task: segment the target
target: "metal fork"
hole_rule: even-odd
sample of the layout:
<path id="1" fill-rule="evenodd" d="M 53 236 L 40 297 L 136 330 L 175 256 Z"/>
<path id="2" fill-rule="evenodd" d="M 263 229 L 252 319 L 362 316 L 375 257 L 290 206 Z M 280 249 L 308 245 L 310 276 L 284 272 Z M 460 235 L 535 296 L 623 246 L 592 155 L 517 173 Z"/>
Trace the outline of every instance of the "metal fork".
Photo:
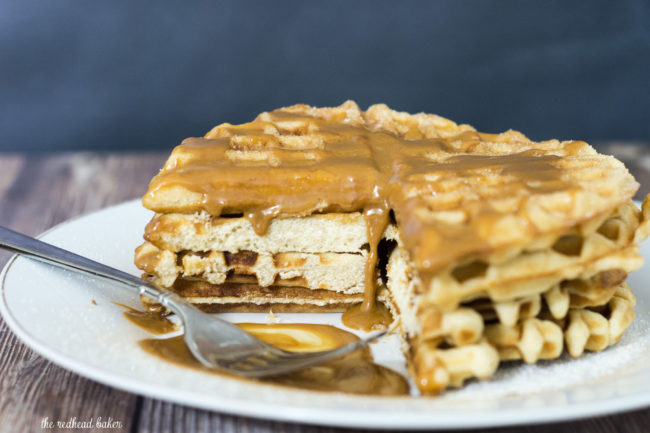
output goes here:
<path id="1" fill-rule="evenodd" d="M 301 353 L 285 351 L 261 341 L 238 327 L 213 315 L 202 312 L 172 292 L 159 289 L 134 276 L 25 235 L 21 234 L 0 226 L 0 247 L 45 262 L 119 283 L 140 295 L 145 296 L 159 303 L 177 315 L 184 325 L 184 341 L 194 357 L 207 367 L 218 369 L 246 377 L 254 378 L 284 374 L 339 357 L 362 348 L 386 334 L 386 331 L 377 332 L 360 341 L 348 344 L 332 350 Z"/>

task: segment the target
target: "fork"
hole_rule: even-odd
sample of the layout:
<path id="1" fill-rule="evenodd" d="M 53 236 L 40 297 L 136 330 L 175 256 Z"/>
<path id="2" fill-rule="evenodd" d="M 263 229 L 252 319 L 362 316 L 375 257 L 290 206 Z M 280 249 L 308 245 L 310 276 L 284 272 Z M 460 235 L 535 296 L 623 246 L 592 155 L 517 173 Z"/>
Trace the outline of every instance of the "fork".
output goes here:
<path id="1" fill-rule="evenodd" d="M 362 348 L 386 334 L 386 331 L 375 332 L 366 338 L 331 350 L 301 353 L 286 351 L 266 343 L 227 321 L 201 311 L 171 291 L 164 291 L 129 274 L 36 239 L 0 226 L 0 247 L 25 256 L 76 271 L 119 283 L 137 294 L 151 299 L 176 314 L 183 324 L 185 344 L 195 358 L 207 367 L 221 370 L 249 378 L 258 378 L 288 373 L 337 358 Z"/>

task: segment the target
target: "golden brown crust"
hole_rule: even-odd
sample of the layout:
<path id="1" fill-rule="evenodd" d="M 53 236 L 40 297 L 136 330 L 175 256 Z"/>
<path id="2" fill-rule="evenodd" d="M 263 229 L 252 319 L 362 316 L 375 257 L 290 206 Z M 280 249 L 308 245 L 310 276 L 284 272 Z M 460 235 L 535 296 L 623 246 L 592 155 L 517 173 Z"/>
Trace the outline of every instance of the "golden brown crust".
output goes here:
<path id="1" fill-rule="evenodd" d="M 253 298 L 258 299 L 268 297 L 279 299 L 313 301 L 343 301 L 347 299 L 352 299 L 358 302 L 363 298 L 359 295 L 349 295 L 322 289 L 313 289 L 296 286 L 290 286 L 272 285 L 267 287 L 263 287 L 253 283 L 238 283 L 228 282 L 220 284 L 214 284 L 198 279 L 178 278 L 172 287 L 174 291 L 185 298 L 200 297 L 229 298 Z"/>

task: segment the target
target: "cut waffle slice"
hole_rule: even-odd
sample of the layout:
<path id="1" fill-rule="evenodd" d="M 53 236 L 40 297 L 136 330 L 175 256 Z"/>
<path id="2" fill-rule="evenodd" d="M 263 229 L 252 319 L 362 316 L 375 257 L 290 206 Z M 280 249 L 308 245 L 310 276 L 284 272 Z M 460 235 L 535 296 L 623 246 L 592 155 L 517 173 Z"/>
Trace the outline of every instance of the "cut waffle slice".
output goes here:
<path id="1" fill-rule="evenodd" d="M 181 277 L 177 279 L 169 289 L 204 311 L 217 313 L 226 312 L 255 312 L 296 313 L 343 312 L 348 308 L 363 301 L 363 295 L 358 293 L 349 294 L 322 289 L 314 289 L 302 286 L 296 281 L 280 281 L 269 286 L 263 287 L 256 283 L 255 279 L 249 276 L 235 276 L 220 284 L 213 284 L 201 279 Z M 385 288 L 380 288 L 378 295 L 378 301 L 389 305 L 391 300 Z M 143 303 L 151 306 L 150 302 L 143 298 Z M 147 276 L 150 281 L 155 281 L 155 277 Z"/>
<path id="2" fill-rule="evenodd" d="M 373 189 L 381 177 L 374 164 L 372 152 L 364 142 L 352 139 L 364 128 L 362 114 L 357 105 L 350 101 L 341 106 L 329 109 L 318 109 L 300 105 L 262 114 L 252 122 L 240 125 L 223 124 L 214 128 L 203 138 L 189 138 L 175 149 L 160 173 L 152 180 L 149 190 L 143 199 L 145 207 L 161 213 L 190 213 L 205 211 L 214 216 L 226 214 L 243 214 L 252 221 L 280 215 L 303 216 L 318 212 L 355 212 L 363 209 L 363 204 L 373 200 Z"/>
<path id="3" fill-rule="evenodd" d="M 231 252 L 248 251 L 271 254 L 288 252 L 305 253 L 359 253 L 368 243 L 366 223 L 363 214 L 359 212 L 317 214 L 306 217 L 290 217 L 274 219 L 263 236 L 258 235 L 249 221 L 244 217 L 230 218 L 214 217 L 204 212 L 193 214 L 157 214 L 145 228 L 145 239 L 159 248 L 174 252 L 189 251 L 201 252 L 212 251 L 227 251 Z M 395 227 L 391 225 L 386 230 L 385 237 L 395 239 Z"/>
<path id="4" fill-rule="evenodd" d="M 212 284 L 222 284 L 231 276 L 253 276 L 253 282 L 262 287 L 281 284 L 281 280 L 292 280 L 307 288 L 331 290 L 348 294 L 364 292 L 364 271 L 366 260 L 366 253 L 362 249 L 358 254 L 348 253 L 280 253 L 272 254 L 241 251 L 236 253 L 216 251 L 202 252 L 189 251 L 178 253 L 160 249 L 147 241 L 136 250 L 136 266 L 157 278 L 157 283 L 164 287 L 171 287 L 178 277 L 200 279 Z"/>

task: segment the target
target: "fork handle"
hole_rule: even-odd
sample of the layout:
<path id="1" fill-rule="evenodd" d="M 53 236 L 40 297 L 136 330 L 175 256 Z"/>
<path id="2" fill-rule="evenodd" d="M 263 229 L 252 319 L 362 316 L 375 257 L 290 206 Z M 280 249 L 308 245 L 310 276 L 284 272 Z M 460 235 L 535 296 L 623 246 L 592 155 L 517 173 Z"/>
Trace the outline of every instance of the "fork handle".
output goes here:
<path id="1" fill-rule="evenodd" d="M 169 302 L 171 292 L 165 292 L 151 285 L 147 284 L 138 278 L 119 270 L 84 257 L 39 240 L 11 230 L 5 227 L 0 226 L 0 247 L 7 250 L 58 266 L 71 269 L 119 283 L 137 293 L 148 297 L 166 306 Z"/>

